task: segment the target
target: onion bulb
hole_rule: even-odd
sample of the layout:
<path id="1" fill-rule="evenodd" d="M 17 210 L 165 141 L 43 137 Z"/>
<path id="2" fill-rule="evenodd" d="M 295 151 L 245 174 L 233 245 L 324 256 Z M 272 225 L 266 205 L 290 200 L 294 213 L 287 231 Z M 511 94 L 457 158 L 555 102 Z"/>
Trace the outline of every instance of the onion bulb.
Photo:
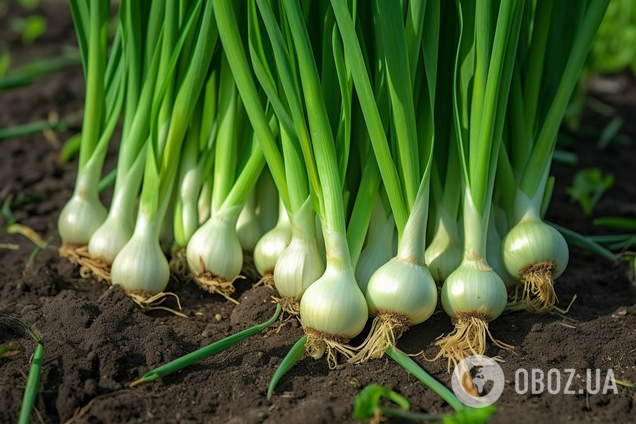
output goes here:
<path id="1" fill-rule="evenodd" d="M 70 244 L 77 245 L 86 245 L 94 233 L 106 219 L 107 215 L 107 210 L 100 202 L 97 189 L 91 190 L 87 189 L 87 185 L 80 182 L 71 198 L 64 207 L 58 219 L 58 230 L 63 241 Z"/>
<path id="2" fill-rule="evenodd" d="M 264 281 L 268 282 L 273 279 L 274 270 L 277 262 L 283 252 L 291 242 L 292 233 L 290 220 L 287 212 L 282 202 L 279 198 L 279 217 L 275 227 L 262 236 L 254 248 L 254 263 L 260 275 L 262 276 Z"/>
<path id="3" fill-rule="evenodd" d="M 274 284 L 280 295 L 287 299 L 290 303 L 288 309 L 292 312 L 297 309 L 297 302 L 302 298 L 303 294 L 325 271 L 325 258 L 318 246 L 314 218 L 315 214 L 309 197 L 305 202 L 292 219 L 291 241 L 287 247 L 281 254 L 274 269 Z"/>
<path id="4" fill-rule="evenodd" d="M 170 275 L 168 262 L 160 247 L 159 236 L 160 227 L 157 222 L 150 222 L 146 220 L 143 213 L 139 213 L 134 232 L 131 238 L 116 257 L 111 268 L 112 283 L 119 285 L 129 294 L 138 294 L 146 297 L 153 296 L 164 291 L 167 286 Z"/>
<path id="5" fill-rule="evenodd" d="M 566 241 L 558 231 L 545 223 L 536 214 L 529 214 L 510 230 L 504 239 L 501 248 L 502 260 L 506 270 L 519 284 L 518 291 L 522 291 L 517 303 L 511 309 L 525 309 L 533 313 L 551 312 L 557 300 L 554 288 L 554 280 L 560 276 L 567 266 L 569 258 L 569 251 Z"/>
<path id="6" fill-rule="evenodd" d="M 306 345 L 308 353 L 317 360 L 328 350 L 328 359 L 331 368 L 335 366 L 335 350 L 339 351 L 349 357 L 353 356 L 353 352 L 344 346 L 352 338 L 356 336 L 364 329 L 368 316 L 368 311 L 366 301 L 356 282 L 354 272 L 350 262 L 346 237 L 339 233 L 330 231 L 323 226 L 329 261 L 326 270 L 322 276 L 307 288 L 300 302 L 300 312 L 304 330 L 308 338 Z M 280 269 L 277 263 L 276 270 Z"/>
<path id="7" fill-rule="evenodd" d="M 369 313 L 376 316 L 370 335 L 352 361 L 363 361 L 368 359 L 381 357 L 388 348 L 394 347 L 396 340 L 413 325 L 419 324 L 429 318 L 435 310 L 437 303 L 437 286 L 424 262 L 425 242 L 424 237 L 428 208 L 428 185 L 419 191 L 400 240 L 397 256 L 379 268 L 372 276 L 366 289 L 366 297 Z"/>
<path id="8" fill-rule="evenodd" d="M 365 247 L 361 251 L 356 267 L 355 273 L 356 279 L 362 293 L 365 293 L 369 281 L 371 277 L 378 269 L 389 261 L 393 256 L 393 242 L 395 230 L 395 224 L 392 214 L 387 218 L 381 199 L 378 195 L 375 202 L 367 235 L 367 239 Z"/>
<path id="9" fill-rule="evenodd" d="M 193 274 L 198 285 L 203 289 L 213 293 L 219 293 L 229 300 L 237 302 L 229 297 L 234 291 L 233 281 L 239 276 L 243 262 L 243 254 L 236 230 L 236 223 L 242 206 L 235 206 L 218 212 L 196 231 L 188 243 L 186 252 L 188 265 Z"/>
<path id="10" fill-rule="evenodd" d="M 441 291 L 442 306 L 455 323 L 455 329 L 449 334 L 435 343 L 442 349 L 437 356 L 449 358 L 449 364 L 458 362 L 471 355 L 484 355 L 487 333 L 495 345 L 504 348 L 513 348 L 492 338 L 488 329 L 488 323 L 501 315 L 507 304 L 507 289 L 501 278 L 486 262 L 487 228 L 490 207 L 486 208 L 485 219 L 476 210 L 469 189 L 465 189 L 464 206 L 465 249 L 461 265 L 447 277 Z"/>
<path id="11" fill-rule="evenodd" d="M 244 252 L 253 252 L 256 245 L 259 240 L 263 235 L 263 231 L 259 220 L 255 213 L 255 193 L 253 189 L 249 194 L 237 221 L 236 230 L 239 241 Z"/>
<path id="12" fill-rule="evenodd" d="M 447 211 L 440 205 L 436 211 L 436 226 L 433 238 L 426 250 L 425 255 L 425 261 L 434 279 L 439 286 L 443 284 L 446 278 L 460 265 L 462 258 L 463 248 L 458 231 L 458 225 L 455 219 L 449 215 Z"/>

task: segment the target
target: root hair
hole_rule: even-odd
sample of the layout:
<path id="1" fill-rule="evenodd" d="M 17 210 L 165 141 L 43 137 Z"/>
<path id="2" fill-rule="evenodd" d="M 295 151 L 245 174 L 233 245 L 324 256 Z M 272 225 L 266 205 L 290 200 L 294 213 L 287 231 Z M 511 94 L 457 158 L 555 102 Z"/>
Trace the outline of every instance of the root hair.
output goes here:
<path id="1" fill-rule="evenodd" d="M 354 350 L 359 350 L 357 354 L 348 360 L 348 362 L 355 363 L 362 363 L 372 359 L 382 358 L 387 349 L 395 347 L 397 341 L 405 331 L 409 330 L 410 324 L 410 319 L 404 314 L 393 311 L 379 310 L 374 320 L 369 334 L 364 342 Z"/>
<path id="2" fill-rule="evenodd" d="M 448 359 L 448 371 L 450 372 L 452 363 L 454 367 L 465 358 L 472 355 L 483 355 L 486 348 L 487 336 L 496 347 L 512 351 L 514 347 L 497 340 L 493 337 L 489 330 L 488 324 L 489 318 L 487 314 L 477 311 L 473 312 L 456 313 L 456 317 L 453 321 L 455 326 L 454 330 L 446 336 L 440 336 L 435 344 L 440 347 L 440 352 L 431 361 L 437 360 L 441 357 Z"/>
<path id="3" fill-rule="evenodd" d="M 354 350 L 349 346 L 348 347 L 349 338 L 343 336 L 326 333 L 303 325 L 305 333 L 307 336 L 306 349 L 307 353 L 315 359 L 320 359 L 327 351 L 327 360 L 330 369 L 335 369 L 338 364 L 336 354 L 339 352 L 348 359 L 354 356 L 355 354 Z"/>
<path id="4" fill-rule="evenodd" d="M 104 281 L 111 285 L 111 273 L 110 275 L 111 266 L 101 256 L 95 257 L 88 252 L 88 245 L 77 245 L 63 242 L 58 251 L 60 257 L 65 257 L 72 263 L 80 266 L 80 274 L 82 278 L 86 279 L 92 276 L 99 282 Z"/>
<path id="5" fill-rule="evenodd" d="M 230 297 L 235 291 L 234 282 L 238 279 L 246 279 L 241 274 L 230 281 L 227 281 L 219 276 L 205 269 L 205 265 L 200 257 L 199 259 L 201 267 L 204 271 L 194 273 L 194 280 L 200 288 L 211 293 L 216 293 L 221 295 L 230 301 L 236 304 L 240 304 L 238 301 Z"/>

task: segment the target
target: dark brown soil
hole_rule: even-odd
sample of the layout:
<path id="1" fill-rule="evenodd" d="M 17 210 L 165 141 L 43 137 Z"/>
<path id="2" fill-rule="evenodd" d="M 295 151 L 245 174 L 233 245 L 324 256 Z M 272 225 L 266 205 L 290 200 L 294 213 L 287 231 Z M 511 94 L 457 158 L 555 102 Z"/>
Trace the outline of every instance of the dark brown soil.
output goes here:
<path id="1" fill-rule="evenodd" d="M 237 292 L 241 302 L 238 306 L 199 290 L 195 285 L 170 284 L 169 289 L 180 296 L 187 320 L 159 310 L 144 315 L 119 288 L 81 279 L 77 270 L 53 250 L 42 251 L 32 266 L 26 266 L 34 246 L 26 237 L 0 233 L 0 243 L 18 244 L 19 251 L 0 249 L 0 314 L 16 314 L 43 338 L 45 358 L 33 422 L 62 423 L 97 396 L 123 389 L 151 368 L 266 320 L 274 311 L 267 288 L 251 288 L 251 282 L 238 282 Z M 570 265 L 557 284 L 557 293 L 565 305 L 575 294 L 579 297 L 566 317 L 556 313 L 541 316 L 519 313 L 503 316 L 491 324 L 491 332 L 502 341 L 515 346 L 514 352 L 488 348 L 487 355 L 502 357 L 507 384 L 492 423 L 579 422 L 630 422 L 636 413 L 634 390 L 618 385 L 618 394 L 587 394 L 585 390 L 586 368 L 613 369 L 617 379 L 636 383 L 636 289 L 630 281 L 627 262 L 609 263 L 577 248 L 572 248 Z M 388 358 L 361 365 L 342 364 L 330 371 L 325 360 L 302 359 L 281 381 L 271 402 L 266 401 L 267 386 L 277 366 L 302 333 L 298 325 L 287 325 L 277 334 L 255 336 L 222 353 L 175 374 L 117 395 L 97 400 L 78 423 L 323 423 L 350 422 L 354 398 L 367 384 L 384 384 L 408 398 L 414 411 L 444 413 L 452 410 L 436 395 Z M 13 209 L 22 224 L 34 229 L 46 239 L 54 234 L 57 216 L 73 189 L 76 163 L 61 165 L 57 162 L 58 151 L 39 134 L 2 142 L 0 157 L 0 203 L 10 195 L 35 195 L 42 198 Z M 0 128 L 45 118 L 52 109 L 63 115 L 81 109 L 83 100 L 83 75 L 77 67 L 45 77 L 32 86 L 0 94 Z M 609 191 L 597 206 L 596 215 L 635 215 L 636 191 L 632 178 L 636 161 L 636 147 L 613 145 L 600 154 L 595 148 L 593 139 L 582 137 L 573 149 L 580 157 L 580 167 L 597 166 L 616 175 L 616 187 Z M 49 31 L 32 46 L 20 48 L 19 37 L 8 29 L 9 16 L 26 15 L 14 4 L 0 22 L 0 39 L 6 40 L 16 65 L 37 57 L 58 55 L 63 44 L 74 44 L 74 32 L 67 5 L 46 3 L 37 10 L 49 19 Z M 23 338 L 25 353 L 0 359 L 0 423 L 16 423 L 34 344 Z M 518 395 L 514 388 L 516 369 L 559 369 L 565 380 L 565 369 L 577 369 L 572 388 L 577 394 Z M 547 219 L 586 234 L 600 233 L 564 193 L 576 169 L 556 165 L 557 187 Z M 452 329 L 448 316 L 438 314 L 404 334 L 398 346 L 410 354 L 423 350 L 428 357 L 436 356 L 435 339 Z M 627 122 L 623 131 L 636 139 L 636 84 L 632 79 L 630 92 L 605 99 L 618 106 Z M 414 360 L 450 388 L 450 376 L 443 361 L 428 362 L 419 357 Z M 607 119 L 586 114 L 585 124 L 603 125 Z M 111 153 L 107 168 L 115 164 Z"/>

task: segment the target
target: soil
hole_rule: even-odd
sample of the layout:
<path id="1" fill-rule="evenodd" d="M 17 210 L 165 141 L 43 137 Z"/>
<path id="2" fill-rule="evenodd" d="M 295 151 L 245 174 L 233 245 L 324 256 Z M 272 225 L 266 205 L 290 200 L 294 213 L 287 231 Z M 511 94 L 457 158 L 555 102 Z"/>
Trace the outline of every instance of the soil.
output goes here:
<path id="1" fill-rule="evenodd" d="M 192 284 L 170 283 L 169 289 L 180 297 L 187 320 L 162 311 L 142 313 L 121 289 L 81 278 L 78 271 L 53 249 L 41 250 L 32 266 L 27 264 L 35 246 L 24 237 L 1 232 L 0 243 L 18 244 L 19 250 L 0 249 L 0 313 L 17 315 L 43 339 L 45 358 L 33 422 L 63 423 L 98 396 L 122 390 L 150 369 L 265 320 L 275 311 L 267 288 L 252 288 L 252 281 L 237 282 L 238 306 L 202 291 Z M 556 284 L 562 306 L 578 295 L 568 315 L 516 313 L 502 316 L 490 325 L 492 333 L 500 340 L 515 347 L 514 352 L 488 347 L 487 356 L 500 356 L 507 383 L 491 423 L 580 422 L 629 422 L 635 415 L 635 389 L 618 385 L 618 394 L 589 394 L 586 390 L 586 369 L 601 369 L 603 378 L 611 368 L 617 379 L 636 383 L 636 292 L 626 260 L 611 263 L 572 246 L 569 268 Z M 341 364 L 331 371 L 325 361 L 305 357 L 281 380 L 271 401 L 266 400 L 267 386 L 276 368 L 303 332 L 297 324 L 286 324 L 277 335 L 257 335 L 217 355 L 170 376 L 109 397 L 98 398 L 78 423 L 318 423 L 353 422 L 351 415 L 354 399 L 363 387 L 373 383 L 390 387 L 410 400 L 412 410 L 436 414 L 451 412 L 450 406 L 387 357 L 361 365 Z M 0 203 L 10 196 L 29 196 L 31 200 L 13 209 L 15 216 L 46 239 L 54 235 L 58 214 L 71 194 L 74 183 L 76 163 L 59 164 L 59 150 L 39 134 L 3 141 L 0 156 Z M 616 184 L 598 203 L 594 215 L 635 216 L 636 189 L 632 175 L 636 161 L 636 146 L 610 145 L 603 153 L 596 150 L 594 137 L 577 136 L 577 143 L 568 149 L 579 155 L 578 167 L 553 166 L 557 184 L 547 219 L 585 234 L 603 233 L 570 200 L 565 191 L 577 169 L 595 166 L 616 176 Z M 33 85 L 0 93 L 0 128 L 46 118 L 51 110 L 63 116 L 83 108 L 83 74 L 78 66 L 42 78 Z M 35 44 L 22 48 L 18 35 L 9 30 L 9 19 L 28 14 L 14 3 L 0 20 L 0 37 L 11 51 L 14 66 L 37 58 L 59 55 L 63 45 L 75 45 L 75 35 L 67 4 L 44 2 L 35 11 L 48 19 L 49 29 Z M 25 352 L 0 359 L 0 423 L 17 422 L 34 342 L 22 338 Z M 436 356 L 435 339 L 453 328 L 446 314 L 438 314 L 404 334 L 398 345 L 404 352 Z M 560 394 L 516 394 L 515 371 L 520 368 L 561 371 L 562 387 Z M 622 132 L 636 139 L 636 81 L 631 78 L 629 91 L 600 98 L 616 106 L 626 122 Z M 431 374 L 450 388 L 450 376 L 443 361 L 428 362 L 420 356 L 413 358 Z M 584 125 L 604 126 L 608 119 L 586 111 Z M 567 368 L 577 370 L 571 387 L 576 394 L 563 394 Z M 106 168 L 114 167 L 117 140 L 113 141 Z M 64 141 L 72 133 L 60 133 L 59 138 Z M 108 192 L 102 198 L 108 204 Z"/>

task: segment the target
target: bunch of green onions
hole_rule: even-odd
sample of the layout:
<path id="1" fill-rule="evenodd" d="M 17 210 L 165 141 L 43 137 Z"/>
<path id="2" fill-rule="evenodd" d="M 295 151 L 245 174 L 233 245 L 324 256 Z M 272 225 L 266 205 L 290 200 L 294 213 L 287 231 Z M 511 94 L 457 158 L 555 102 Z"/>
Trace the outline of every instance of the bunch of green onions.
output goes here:
<path id="1" fill-rule="evenodd" d="M 563 236 L 543 221 L 554 183 L 549 171 L 560 122 L 608 0 L 533 2 L 523 0 L 370 2 L 269 0 L 230 2 L 218 0 L 121 1 L 118 32 L 109 51 L 105 35 L 109 0 L 71 1 L 87 82 L 86 102 L 76 189 L 59 219 L 62 253 L 98 277 L 119 285 L 145 310 L 159 308 L 171 275 L 234 301 L 234 281 L 246 274 L 259 277 L 274 290 L 283 310 L 301 320 L 305 335 L 289 355 L 296 359 L 305 351 L 317 359 L 326 353 L 331 367 L 337 363 L 336 351 L 357 363 L 392 352 L 402 332 L 428 319 L 440 304 L 455 324 L 455 330 L 436 342 L 448 364 L 485 351 L 488 335 L 498 348 L 513 348 L 491 337 L 488 324 L 507 309 L 546 312 L 555 309 L 554 281 L 566 268 L 569 254 Z M 123 109 L 123 121 L 113 198 L 108 212 L 100 203 L 97 188 L 107 147 Z M 363 345 L 353 348 L 348 342 L 363 331 L 369 315 L 374 317 L 371 331 Z M 161 243 L 169 243 L 170 263 Z"/>

